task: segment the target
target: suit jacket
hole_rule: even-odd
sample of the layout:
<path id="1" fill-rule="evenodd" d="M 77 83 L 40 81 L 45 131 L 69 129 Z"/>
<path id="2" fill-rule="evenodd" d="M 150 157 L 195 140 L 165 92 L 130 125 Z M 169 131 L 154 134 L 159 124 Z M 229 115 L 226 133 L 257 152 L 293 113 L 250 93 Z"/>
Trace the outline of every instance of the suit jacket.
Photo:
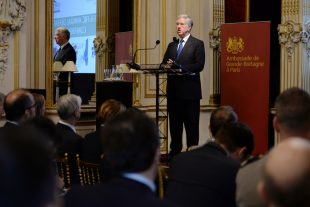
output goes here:
<path id="1" fill-rule="evenodd" d="M 76 154 L 80 154 L 81 150 L 82 142 L 83 142 L 83 138 L 72 130 L 70 127 L 60 123 L 59 122 L 56 126 L 56 127 L 58 131 L 60 135 L 61 133 L 61 143 L 57 150 L 59 151 L 57 152 L 61 154 L 64 153 L 68 153 L 70 157 L 70 155 L 76 156 L 74 155 Z"/>
<path id="2" fill-rule="evenodd" d="M 163 60 L 163 64 L 167 63 L 167 60 L 170 59 L 175 60 L 177 64 L 181 65 L 182 72 L 187 72 L 194 73 L 194 75 L 168 75 L 167 90 L 168 98 L 181 99 L 202 99 L 201 91 L 200 72 L 203 70 L 205 62 L 205 57 L 204 42 L 192 36 L 190 36 L 185 44 L 181 53 L 177 61 L 176 59 L 177 53 L 178 42 L 171 42 L 168 46 L 165 54 Z"/>
<path id="3" fill-rule="evenodd" d="M 61 61 L 63 65 L 68 61 L 74 61 L 72 62 L 76 63 L 76 53 L 74 49 L 70 43 L 68 43 L 65 47 L 56 53 L 54 57 L 54 61 Z"/>
<path id="4" fill-rule="evenodd" d="M 94 163 L 98 163 L 100 162 L 100 158 L 103 152 L 100 136 L 100 130 L 96 130 L 98 131 L 92 132 L 90 133 L 85 136 L 82 147 L 81 157 L 83 161 L 91 162 Z"/>
<path id="5" fill-rule="evenodd" d="M 262 207 L 267 206 L 260 197 L 257 192 L 257 185 L 262 176 L 263 167 L 267 156 L 265 156 L 259 160 L 256 161 L 245 166 L 240 169 L 237 175 L 236 182 L 237 187 L 236 192 L 236 200 L 238 207 L 244 207 L 248 206 L 255 207 Z"/>
<path id="6" fill-rule="evenodd" d="M 221 147 L 215 143 L 210 142 L 203 146 L 194 150 L 177 155 L 172 161 L 168 173 L 169 180 L 166 189 L 165 199 L 176 203 L 185 207 L 198 207 L 202 206 L 215 207 L 235 207 L 235 178 L 239 167 L 239 163 L 229 157 Z"/>
<path id="7" fill-rule="evenodd" d="M 175 206 L 175 205 L 162 201 L 154 195 L 154 194 L 148 187 L 143 184 L 136 181 L 125 178 L 115 178 L 102 184 L 94 186 L 77 186 L 70 189 L 67 194 L 65 198 L 65 206 L 68 207 L 125 207 L 123 206 L 132 207 L 164 207 Z"/>

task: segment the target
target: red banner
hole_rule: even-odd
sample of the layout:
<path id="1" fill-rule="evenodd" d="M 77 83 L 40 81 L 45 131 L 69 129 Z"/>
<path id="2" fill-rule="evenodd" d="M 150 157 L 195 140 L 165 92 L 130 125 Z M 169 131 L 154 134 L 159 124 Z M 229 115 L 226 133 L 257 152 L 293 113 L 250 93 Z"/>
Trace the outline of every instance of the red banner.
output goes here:
<path id="1" fill-rule="evenodd" d="M 268 146 L 268 126 L 269 104 L 269 82 L 270 48 L 270 22 L 258 22 L 254 23 L 223 24 L 221 28 L 221 70 L 220 75 L 221 105 L 231 105 L 235 110 L 239 117 L 240 121 L 248 125 L 253 130 L 255 141 L 255 145 L 254 154 L 266 153 Z"/>

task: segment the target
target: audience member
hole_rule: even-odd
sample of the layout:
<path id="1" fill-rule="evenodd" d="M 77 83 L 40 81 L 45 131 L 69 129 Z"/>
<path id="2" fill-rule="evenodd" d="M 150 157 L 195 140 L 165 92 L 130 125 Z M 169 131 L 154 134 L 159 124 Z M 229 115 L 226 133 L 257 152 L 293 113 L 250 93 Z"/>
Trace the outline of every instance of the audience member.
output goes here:
<path id="1" fill-rule="evenodd" d="M 81 99 L 79 96 L 72 94 L 68 94 L 60 97 L 58 101 L 56 106 L 58 114 L 60 118 L 56 126 L 59 132 L 62 136 L 61 145 L 58 149 L 58 152 L 61 154 L 66 152 L 75 156 L 76 153 L 80 153 L 81 145 L 83 138 L 76 133 L 75 125 L 80 118 L 81 103 L 82 103 Z"/>
<path id="2" fill-rule="evenodd" d="M 159 162 L 159 157 L 160 153 L 159 146 L 159 135 L 157 126 L 150 118 L 140 111 L 134 110 L 130 110 L 121 113 L 106 123 L 102 130 L 102 143 L 104 150 L 104 159 L 114 172 L 114 176 L 105 182 L 96 186 L 89 186 L 73 187 L 66 196 L 66 206 L 72 206 L 76 207 L 87 206 L 98 207 L 104 205 L 118 207 L 129 206 L 142 207 L 149 206 L 153 207 L 158 206 L 173 206 L 172 204 L 162 201 L 154 195 L 155 187 L 154 180 L 156 176 Z"/>
<path id="3" fill-rule="evenodd" d="M 33 96 L 29 91 L 22 89 L 16 89 L 8 93 L 4 100 L 4 108 L 6 116 L 6 122 L 3 128 L 14 128 L 16 127 L 26 120 L 31 118 L 35 116 L 35 102 Z"/>
<path id="4" fill-rule="evenodd" d="M 99 162 L 103 152 L 100 137 L 100 128 L 103 127 L 106 122 L 107 121 L 111 119 L 121 112 L 125 111 L 126 107 L 120 102 L 116 100 L 112 99 L 105 101 L 101 106 L 97 113 L 96 121 L 97 129 L 95 132 L 92 132 L 86 135 L 83 143 L 81 156 L 83 160 L 89 162 L 97 163 Z"/>
<path id="5" fill-rule="evenodd" d="M 276 113 L 273 120 L 273 126 L 276 132 L 280 135 L 280 139 L 284 140 L 290 137 L 296 136 L 303 137 L 306 139 L 310 139 L 310 95 L 305 91 L 298 88 L 295 87 L 288 89 L 281 93 L 276 100 L 275 105 Z M 258 195 L 256 188 L 257 184 L 262 176 L 262 170 L 267 156 L 264 156 L 263 158 L 240 169 L 238 173 L 236 181 L 237 185 L 236 196 L 236 200 L 239 207 L 255 206 L 266 206 Z"/>
<path id="6" fill-rule="evenodd" d="M 310 142 L 304 138 L 294 137 L 284 141 L 274 148 L 269 154 L 264 165 L 262 179 L 259 183 L 258 188 L 258 192 L 262 199 L 266 202 L 268 206 L 272 207 L 310 207 L 310 201 L 309 199 L 310 195 Z"/>
<path id="7" fill-rule="evenodd" d="M 53 169 L 53 148 L 50 141 L 49 143 L 44 137 L 45 135 L 40 133 L 35 130 L 27 130 L 27 128 L 23 129 L 19 127 L 14 130 L 4 130 L 0 135 L 0 181 L 1 185 L 0 192 L 0 200 L 1 206 L 10 207 L 15 207 L 19 206 L 28 207 L 32 207 L 55 206 L 56 201 L 55 180 L 55 172 Z"/>
<path id="8" fill-rule="evenodd" d="M 72 94 L 68 94 L 60 97 L 58 101 L 56 106 L 58 114 L 60 119 L 56 126 L 59 134 L 61 134 L 61 142 L 57 150 L 58 155 L 61 156 L 65 153 L 68 153 L 70 167 L 71 179 L 72 184 L 76 184 L 79 183 L 77 166 L 76 165 L 76 154 L 80 154 L 83 140 L 81 136 L 76 133 L 75 125 L 80 118 L 80 113 L 82 100 L 79 96 Z"/>
<path id="9" fill-rule="evenodd" d="M 35 101 L 36 106 L 35 107 L 36 116 L 44 116 L 45 114 L 45 99 L 43 95 L 42 94 L 32 93 L 33 96 Z"/>
<path id="10" fill-rule="evenodd" d="M 178 155 L 172 160 L 168 174 L 169 180 L 167 184 L 165 198 L 167 200 L 172 201 L 184 207 L 201 206 L 216 207 L 220 206 L 231 207 L 235 206 L 235 178 L 240 165 L 239 162 L 243 161 L 244 155 L 251 152 L 253 145 L 248 145 L 249 143 L 253 143 L 253 135 L 250 129 L 246 126 L 238 122 L 224 123 L 217 133 L 214 142 L 208 142 L 203 146 L 188 152 L 185 152 Z"/>

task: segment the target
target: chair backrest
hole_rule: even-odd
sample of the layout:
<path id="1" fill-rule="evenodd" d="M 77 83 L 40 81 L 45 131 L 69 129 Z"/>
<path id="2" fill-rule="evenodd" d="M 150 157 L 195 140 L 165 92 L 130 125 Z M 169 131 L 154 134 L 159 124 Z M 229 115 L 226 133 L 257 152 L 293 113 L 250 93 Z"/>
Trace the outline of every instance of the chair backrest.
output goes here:
<path id="1" fill-rule="evenodd" d="M 99 184 L 101 181 L 101 168 L 99 163 L 92 163 L 86 162 L 80 159 L 78 153 L 76 156 L 78 169 L 79 175 L 79 180 L 81 185 L 92 185 Z"/>
<path id="2" fill-rule="evenodd" d="M 64 182 L 65 188 L 69 188 L 71 185 L 70 169 L 68 155 L 66 152 L 63 156 L 57 156 L 56 161 L 56 171 L 58 175 Z"/>
<path id="3" fill-rule="evenodd" d="M 168 172 L 169 167 L 164 165 L 160 165 L 158 168 L 158 175 L 157 179 L 158 185 L 157 183 L 158 190 L 158 194 L 161 199 L 165 198 L 164 197 L 164 192 L 168 179 L 168 175 L 167 170 Z"/>

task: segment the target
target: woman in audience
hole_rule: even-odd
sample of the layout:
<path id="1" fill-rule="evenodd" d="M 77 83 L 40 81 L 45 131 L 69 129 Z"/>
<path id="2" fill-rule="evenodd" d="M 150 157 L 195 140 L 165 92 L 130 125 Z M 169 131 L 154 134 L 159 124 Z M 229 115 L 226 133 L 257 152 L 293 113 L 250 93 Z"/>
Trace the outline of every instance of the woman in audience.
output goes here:
<path id="1" fill-rule="evenodd" d="M 100 137 L 100 128 L 104 126 L 105 123 L 109 120 L 113 118 L 118 114 L 126 110 L 126 108 L 122 103 L 118 101 L 113 99 L 109 99 L 104 102 L 101 106 L 97 113 L 96 122 L 97 130 L 86 135 L 83 143 L 81 156 L 82 160 L 89 162 L 98 163 L 100 160 L 102 153 L 103 153 L 102 148 Z"/>
<path id="2" fill-rule="evenodd" d="M 33 96 L 35 101 L 35 108 L 36 116 L 44 116 L 45 114 L 45 99 L 43 95 L 35 93 L 32 93 Z"/>

